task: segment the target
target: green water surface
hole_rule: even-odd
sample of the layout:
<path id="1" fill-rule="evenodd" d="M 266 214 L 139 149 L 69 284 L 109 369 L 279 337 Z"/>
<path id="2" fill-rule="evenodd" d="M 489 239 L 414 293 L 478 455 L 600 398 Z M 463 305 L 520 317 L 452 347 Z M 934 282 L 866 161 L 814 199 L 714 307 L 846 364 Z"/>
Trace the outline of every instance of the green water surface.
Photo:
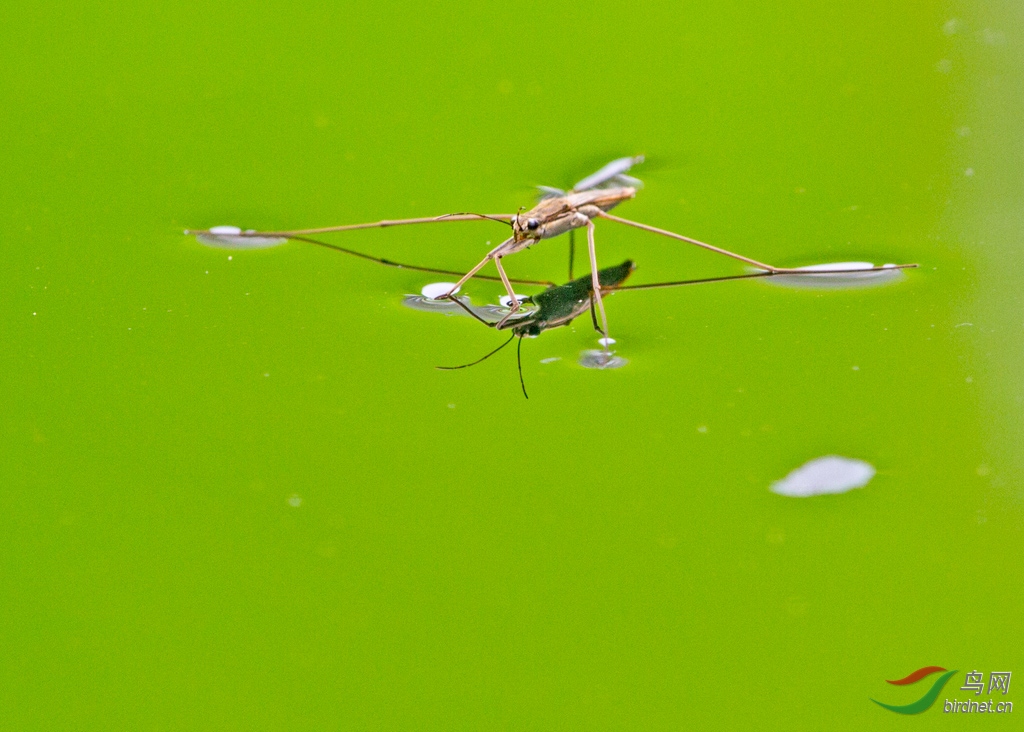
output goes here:
<path id="1" fill-rule="evenodd" d="M 9 0 L 1 11 L 0 100 L 3 348 L 0 352 L 0 728 L 15 730 L 481 730 L 870 729 L 948 726 L 942 699 L 966 696 L 957 673 L 934 708 L 910 720 L 871 703 L 910 704 L 927 688 L 885 684 L 924 666 L 1024 673 L 1021 610 L 1024 452 L 1021 243 L 1024 239 L 1024 15 L 1016 2 L 549 3 L 75 2 L 56 5 Z M 523 343 L 524 400 L 511 348 L 473 369 L 444 373 L 433 366 L 473 361 L 503 339 L 470 319 L 410 311 L 400 301 L 437 277 L 387 268 L 296 242 L 263 251 L 217 251 L 180 234 L 183 228 L 229 224 L 272 230 L 464 211 L 511 212 L 533 203 L 533 184 L 566 186 L 613 158 L 641 153 L 644 190 L 615 212 L 786 266 L 828 261 L 920 262 L 900 283 L 868 290 L 792 290 L 757 281 L 612 295 L 606 306 L 624 369 L 599 372 L 578 367 L 579 352 L 597 346 L 588 318 Z M 484 222 L 347 233 L 332 241 L 395 259 L 466 271 L 506 230 Z M 599 221 L 596 246 L 603 265 L 636 259 L 635 283 L 742 273 L 741 264 L 642 232 Z M 868 487 L 842 495 L 795 500 L 770 493 L 768 485 L 810 459 L 832 453 L 868 461 L 879 471 Z M 512 276 L 565 280 L 564 237 L 506 260 Z M 1009 728 L 1015 715 L 961 716 L 963 728 Z M 495 283 L 473 283 L 465 289 L 480 304 L 502 294 Z"/>

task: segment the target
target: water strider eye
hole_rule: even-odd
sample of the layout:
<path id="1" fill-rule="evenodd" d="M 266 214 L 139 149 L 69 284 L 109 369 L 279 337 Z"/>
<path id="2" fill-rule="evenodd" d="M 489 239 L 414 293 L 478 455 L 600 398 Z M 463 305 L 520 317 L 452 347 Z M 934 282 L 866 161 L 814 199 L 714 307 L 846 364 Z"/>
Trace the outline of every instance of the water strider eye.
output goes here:
<path id="1" fill-rule="evenodd" d="M 527 229 L 531 231 L 535 231 L 539 226 L 539 220 L 532 218 L 527 221 Z"/>

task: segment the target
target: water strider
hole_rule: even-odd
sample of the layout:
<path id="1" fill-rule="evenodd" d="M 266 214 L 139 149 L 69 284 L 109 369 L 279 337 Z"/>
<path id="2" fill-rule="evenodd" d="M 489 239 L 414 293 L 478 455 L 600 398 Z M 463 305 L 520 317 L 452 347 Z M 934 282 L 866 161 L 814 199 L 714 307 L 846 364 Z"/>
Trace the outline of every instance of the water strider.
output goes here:
<path id="1" fill-rule="evenodd" d="M 247 240 L 260 241 L 259 246 L 271 246 L 267 242 L 316 234 L 405 225 L 460 221 L 497 221 L 511 227 L 511 236 L 489 251 L 481 261 L 466 273 L 446 292 L 436 299 L 451 299 L 459 288 L 489 263 L 493 262 L 510 300 L 510 310 L 499 325 L 504 325 L 520 308 L 520 303 L 512 288 L 512 282 L 523 282 L 508 277 L 501 260 L 540 241 L 585 227 L 587 234 L 591 290 L 601 322 L 606 354 L 610 340 L 600 282 L 594 235 L 595 219 L 604 219 L 691 244 L 743 262 L 769 274 L 807 274 L 803 269 L 778 267 L 666 230 L 612 215 L 608 212 L 621 203 L 635 197 L 642 182 L 626 174 L 633 166 L 643 162 L 643 155 L 616 159 L 580 181 L 567 191 L 541 186 L 541 200 L 530 210 L 513 214 L 456 213 L 435 217 L 401 219 L 309 229 L 271 232 L 243 231 L 235 227 L 217 227 L 207 230 L 186 230 L 186 234 L 195 234 L 206 243 L 220 243 L 242 249 Z M 896 264 L 845 271 L 867 272 L 893 268 Z M 899 265 L 900 269 L 917 265 Z"/>
<path id="2" fill-rule="evenodd" d="M 521 355 L 522 339 L 536 337 L 547 330 L 568 325 L 589 309 L 594 330 L 605 335 L 597 320 L 596 303 L 599 296 L 624 291 L 656 289 L 746 279 L 839 279 L 843 285 L 855 277 L 868 278 L 892 277 L 907 265 L 889 265 L 880 268 L 860 263 L 832 264 L 824 272 L 816 266 L 782 272 L 763 271 L 738 275 L 631 285 L 623 284 L 636 268 L 634 261 L 628 260 L 618 265 L 597 271 L 598 288 L 594 289 L 592 273 L 561 285 L 539 280 L 509 280 L 514 283 L 546 287 L 541 293 L 515 301 L 529 303 L 533 308 L 514 315 L 497 306 L 474 307 L 465 299 L 451 295 L 446 302 L 436 298 L 408 297 L 405 303 L 421 310 L 424 303 L 444 303 L 448 312 L 452 309 L 464 311 L 489 328 L 512 331 L 509 339 L 480 359 L 460 366 L 436 368 L 444 370 L 455 370 L 478 364 L 496 353 L 518 336 L 517 358 L 520 381 L 524 396 L 528 397 L 523 377 Z M 318 240 L 305 235 L 289 234 L 289 238 L 330 249 L 384 265 L 428 273 L 454 275 L 460 274 L 452 270 L 397 262 Z M 607 351 L 608 338 L 601 339 L 606 350 L 587 352 L 581 362 L 591 368 L 614 368 L 626 362 Z M 496 281 L 500 278 L 472 273 L 473 278 Z M 439 288 L 453 294 L 457 287 L 447 284 Z M 427 293 L 442 283 L 434 283 L 423 288 Z"/>

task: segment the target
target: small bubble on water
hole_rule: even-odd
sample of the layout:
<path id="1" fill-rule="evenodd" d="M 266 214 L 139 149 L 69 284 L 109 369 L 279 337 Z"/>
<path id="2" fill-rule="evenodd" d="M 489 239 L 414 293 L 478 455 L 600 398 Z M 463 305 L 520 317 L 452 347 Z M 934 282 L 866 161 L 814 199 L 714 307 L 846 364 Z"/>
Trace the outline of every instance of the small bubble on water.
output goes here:
<path id="1" fill-rule="evenodd" d="M 973 177 L 975 174 L 975 170 L 972 168 L 968 168 L 964 171 L 964 175 L 967 177 Z"/>
<path id="2" fill-rule="evenodd" d="M 303 500 L 300 496 L 296 494 L 292 494 L 287 500 L 288 505 L 296 508 L 302 505 Z"/>

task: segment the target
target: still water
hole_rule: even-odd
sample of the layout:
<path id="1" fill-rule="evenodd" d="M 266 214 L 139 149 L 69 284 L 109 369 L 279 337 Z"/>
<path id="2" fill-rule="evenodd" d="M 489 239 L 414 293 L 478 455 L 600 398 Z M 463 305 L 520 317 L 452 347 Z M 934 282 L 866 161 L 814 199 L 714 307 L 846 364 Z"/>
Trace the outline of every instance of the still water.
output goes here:
<path id="1" fill-rule="evenodd" d="M 904 723 L 870 698 L 902 705 L 919 690 L 885 685 L 927 665 L 965 671 L 1024 670 L 1020 643 L 1022 504 L 1022 141 L 1023 19 L 1017 3 L 722 4 L 509 4 L 76 3 L 60 11 L 18 0 L 5 6 L 0 72 L 5 170 L 0 183 L 0 224 L 5 240 L 2 371 L 0 710 L 11 729 L 864 729 Z M 228 251 L 182 236 L 182 230 L 230 224 L 262 231 L 532 206 L 538 184 L 564 189 L 614 158 L 645 153 L 642 192 L 615 212 L 786 267 L 835 262 L 920 263 L 883 287 L 798 289 L 756 279 L 612 294 L 605 303 L 619 369 L 586 369 L 579 356 L 601 348 L 588 316 L 522 342 L 523 399 L 512 346 L 468 370 L 435 370 L 476 360 L 506 337 L 467 317 L 408 309 L 402 299 L 444 276 L 382 266 L 300 242 Z M 504 236 L 496 222 L 352 232 L 331 241 L 376 256 L 464 273 Z M 596 239 L 601 266 L 635 260 L 635 284 L 745 274 L 741 264 L 644 232 L 598 221 Z M 863 487 L 839 494 L 791 498 L 769 488 L 812 459 L 833 455 L 864 462 L 876 472 Z M 546 241 L 505 261 L 512 278 L 567 282 L 565 238 Z M 471 281 L 461 293 L 478 305 L 499 303 L 501 283 Z M 941 701 L 913 723 L 942 725 Z"/>

